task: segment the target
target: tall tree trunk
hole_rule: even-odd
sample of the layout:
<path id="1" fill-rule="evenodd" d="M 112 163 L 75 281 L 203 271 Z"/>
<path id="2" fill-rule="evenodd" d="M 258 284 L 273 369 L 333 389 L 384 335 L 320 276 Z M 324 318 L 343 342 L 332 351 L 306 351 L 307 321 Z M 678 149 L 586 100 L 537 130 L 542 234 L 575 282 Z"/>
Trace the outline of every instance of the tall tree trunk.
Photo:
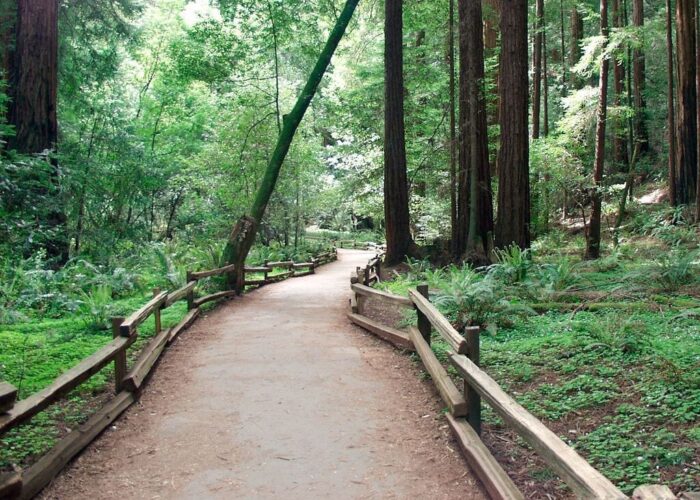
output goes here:
<path id="1" fill-rule="evenodd" d="M 460 258 L 467 249 L 467 242 L 469 231 L 470 189 L 471 156 L 470 151 L 470 125 L 469 72 L 470 39 L 468 32 L 473 26 L 468 25 L 467 0 L 458 0 L 459 38 L 459 106 L 458 139 L 458 153 L 457 226 L 455 242 L 455 258 Z"/>
<path id="2" fill-rule="evenodd" d="M 667 124 L 669 131 L 668 181 L 669 193 L 669 201 L 672 206 L 678 206 L 676 171 L 676 152 L 677 148 L 676 131 L 675 104 L 674 77 L 673 38 L 673 29 L 671 0 L 666 0 L 666 31 L 667 53 L 667 99 L 668 115 Z"/>
<path id="3" fill-rule="evenodd" d="M 18 0 L 16 14 L 14 51 L 8 55 L 6 63 L 9 67 L 9 96 L 11 100 L 8 112 L 8 122 L 15 127 L 15 135 L 8 138 L 8 148 L 27 154 L 38 154 L 55 150 L 58 137 L 57 110 L 58 62 L 58 0 Z M 62 202 L 56 193 L 60 193 L 60 172 L 56 161 L 52 161 L 51 190 L 43 189 L 37 196 L 50 196 L 54 199 L 44 222 L 54 235 L 45 245 L 48 256 L 61 264 L 67 261 L 69 252 L 65 213 Z"/>
<path id="4" fill-rule="evenodd" d="M 321 52 L 305 86 L 298 98 L 294 107 L 290 113 L 284 117 L 282 130 L 278 138 L 277 143 L 268 163 L 264 176 L 253 203 L 250 216 L 244 215 L 235 225 L 227 243 L 224 253 L 225 260 L 229 264 L 236 264 L 236 271 L 231 284 L 236 290 L 241 291 L 244 285 L 244 268 L 245 260 L 255 240 L 257 229 L 261 221 L 273 192 L 283 164 L 295 134 L 308 108 L 331 61 L 332 57 L 350 22 L 359 0 L 347 0 L 345 5 L 324 47 Z"/>
<path id="5" fill-rule="evenodd" d="M 692 202 L 696 193 L 697 163 L 697 103 L 696 80 L 695 25 L 695 0 L 677 0 L 676 7 L 677 56 L 678 78 L 677 94 L 678 100 L 678 119 L 676 190 L 678 204 L 688 204 Z"/>
<path id="6" fill-rule="evenodd" d="M 645 87 L 646 83 L 645 78 L 645 57 L 643 48 L 637 47 L 633 51 L 633 78 L 634 82 L 635 132 L 634 131 L 635 140 L 640 142 L 640 149 L 642 153 L 648 153 L 650 149 L 646 119 L 645 117 L 646 111 Z M 644 0 L 633 0 L 632 11 L 632 21 L 634 26 L 641 29 L 644 25 Z"/>
<path id="7" fill-rule="evenodd" d="M 530 247 L 530 204 L 529 171 L 528 110 L 528 9 L 527 0 L 504 0 L 501 11 L 500 109 L 501 143 L 498 158 L 499 187 L 498 192 L 498 213 L 495 237 L 496 246 L 502 248 L 514 244 L 524 249 Z"/>
<path id="8" fill-rule="evenodd" d="M 384 160 L 384 202 L 387 246 L 386 261 L 389 265 L 401 262 L 408 254 L 412 245 L 410 226 L 409 204 L 405 144 L 404 105 L 403 62 L 403 41 L 402 0 L 385 0 L 385 87 Z"/>
<path id="9" fill-rule="evenodd" d="M 541 100 L 542 78 L 542 64 L 543 38 L 544 0 L 536 0 L 536 9 L 535 32 L 533 42 L 533 77 L 532 122 L 532 138 L 537 140 L 540 136 L 540 120 Z"/>
<path id="10" fill-rule="evenodd" d="M 629 159 L 627 145 L 627 136 L 625 128 L 625 118 L 620 118 L 615 120 L 614 141 L 614 162 L 617 170 L 627 172 L 629 168 Z M 613 73 L 615 96 L 615 106 L 618 108 L 622 106 L 625 93 L 625 64 L 624 57 L 621 57 L 622 48 L 620 48 L 614 58 L 614 69 Z M 621 10 L 620 0 L 613 0 L 612 12 L 613 16 L 613 27 L 620 28 L 624 26 Z"/>
<path id="11" fill-rule="evenodd" d="M 568 62 L 571 67 L 577 64 L 581 56 L 581 42 L 583 38 L 583 17 L 576 7 L 571 9 L 570 24 L 570 42 Z"/>
<path id="12" fill-rule="evenodd" d="M 493 236 L 493 209 L 490 168 L 488 154 L 488 140 L 486 106 L 484 83 L 484 68 L 483 19 L 480 0 L 458 0 L 466 5 L 465 10 L 464 28 L 469 27 L 464 34 L 467 38 L 467 85 L 469 121 L 469 151 L 470 157 L 469 166 L 471 170 L 469 177 L 470 186 L 469 193 L 469 222 L 467 244 L 469 259 L 475 262 L 488 262 Z"/>
<path id="13" fill-rule="evenodd" d="M 458 229 L 457 214 L 457 150 L 458 146 L 457 141 L 456 110 L 455 79 L 455 69 L 454 0 L 449 0 L 449 7 L 448 51 L 449 79 L 449 105 L 450 127 L 450 193 L 451 237 L 451 250 L 453 258 L 459 257 L 460 250 L 457 245 L 457 233 Z"/>
<path id="14" fill-rule="evenodd" d="M 547 36 L 546 27 L 543 23 L 542 39 L 543 57 L 542 65 L 543 69 L 542 81 L 543 91 L 542 95 L 543 99 L 543 114 L 542 133 L 545 138 L 549 135 L 549 84 L 548 62 L 547 43 Z"/>
<path id="15" fill-rule="evenodd" d="M 565 23 L 565 17 L 564 0 L 560 0 L 560 38 L 561 48 L 560 46 L 561 53 L 562 75 L 562 95 L 566 97 L 567 91 L 567 75 L 568 67 L 567 69 L 566 50 Z"/>
<path id="16" fill-rule="evenodd" d="M 600 255 L 602 208 L 602 188 L 605 154 L 605 135 L 606 129 L 609 59 L 605 56 L 601 63 L 599 86 L 599 100 L 597 114 L 596 136 L 593 181 L 593 187 L 591 191 L 592 209 L 588 228 L 586 233 L 587 237 L 585 259 L 597 259 Z M 604 39 L 604 51 L 608 42 L 608 9 L 607 0 L 600 0 L 600 32 Z"/>
<path id="17" fill-rule="evenodd" d="M 699 6 L 696 0 L 695 7 L 696 11 L 695 22 L 696 52 L 696 97 L 700 99 L 700 15 Z M 695 222 L 700 224 L 700 140 L 697 140 L 696 147 L 696 158 L 697 162 L 696 179 L 696 193 L 695 198 L 696 202 L 695 211 Z M 696 103 L 696 113 L 697 117 L 696 122 L 697 131 L 700 132 L 700 104 Z"/>

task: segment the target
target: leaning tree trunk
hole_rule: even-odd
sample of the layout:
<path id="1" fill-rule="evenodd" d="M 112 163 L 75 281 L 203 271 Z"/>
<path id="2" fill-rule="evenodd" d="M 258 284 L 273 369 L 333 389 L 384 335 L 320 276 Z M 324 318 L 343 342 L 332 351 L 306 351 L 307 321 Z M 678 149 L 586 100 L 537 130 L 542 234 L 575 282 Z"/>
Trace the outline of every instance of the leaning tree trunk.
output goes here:
<path id="1" fill-rule="evenodd" d="M 695 0 L 677 0 L 676 7 L 677 56 L 678 78 L 677 94 L 678 102 L 677 128 L 678 132 L 677 143 L 677 156 L 676 187 L 677 200 L 679 204 L 690 204 L 695 197 L 697 170 L 697 108 L 695 34 Z"/>
<path id="2" fill-rule="evenodd" d="M 402 0 L 385 0 L 385 73 L 384 176 L 384 201 L 386 240 L 387 244 L 386 261 L 389 265 L 402 261 L 410 251 L 413 242 L 410 232 L 410 223 L 405 141 L 403 70 L 403 41 Z"/>
<path id="3" fill-rule="evenodd" d="M 597 114 L 596 136 L 593 181 L 593 187 L 591 191 L 592 209 L 589 224 L 586 233 L 586 246 L 585 259 L 597 259 L 600 255 L 602 207 L 602 185 L 605 155 L 605 134 L 606 128 L 609 61 L 608 57 L 604 57 L 601 63 L 599 87 L 599 100 Z M 607 0 L 600 0 L 600 33 L 605 39 L 603 50 L 605 50 L 608 40 Z"/>
<path id="4" fill-rule="evenodd" d="M 468 259 L 474 262 L 488 262 L 493 236 L 493 214 L 491 180 L 488 150 L 487 116 L 484 83 L 485 74 L 484 67 L 483 17 L 480 0 L 459 0 L 460 4 L 466 4 L 460 11 L 464 10 L 464 23 L 460 23 L 463 34 L 467 39 L 467 78 L 466 82 L 467 90 L 469 121 L 468 140 L 470 157 L 469 220 L 467 243 Z"/>
<path id="5" fill-rule="evenodd" d="M 669 191 L 669 201 L 672 206 L 678 206 L 676 171 L 676 153 L 677 149 L 676 130 L 675 107 L 674 76 L 673 41 L 672 31 L 673 27 L 671 8 L 671 0 L 666 0 L 666 31 L 667 53 L 667 99 L 668 115 L 667 124 L 669 131 L 668 183 Z"/>
<path id="6" fill-rule="evenodd" d="M 540 127 L 542 84 L 542 67 L 543 45 L 544 13 L 544 0 L 536 0 L 536 9 L 535 32 L 533 44 L 533 78 L 532 111 L 532 138 L 537 140 L 540 136 Z"/>
<path id="7" fill-rule="evenodd" d="M 14 126 L 15 135 L 8 138 L 8 148 L 24 154 L 38 154 L 55 151 L 58 135 L 57 112 L 58 62 L 58 2 L 54 0 L 18 0 L 16 6 L 14 50 L 4 55 L 4 64 L 8 67 L 10 104 L 8 111 L 8 123 Z M 45 245 L 48 256 L 61 264 L 67 262 L 69 251 L 66 230 L 66 218 L 62 203 L 56 195 L 60 190 L 60 176 L 57 162 L 52 160 L 51 188 L 43 187 L 35 194 L 39 197 L 52 196 L 51 207 L 43 223 L 55 234 Z"/>
<path id="8" fill-rule="evenodd" d="M 231 285 L 238 291 L 242 291 L 244 284 L 244 267 L 246 258 L 254 242 L 257 230 L 273 192 L 283 164 L 295 134 L 305 114 L 331 61 L 333 55 L 339 43 L 343 36 L 357 6 L 360 0 L 347 0 L 343 10 L 338 18 L 301 94 L 291 112 L 284 117 L 282 129 L 279 135 L 276 146 L 269 161 L 261 184 L 254 200 L 250 215 L 245 215 L 236 223 L 227 243 L 224 253 L 225 260 L 229 264 L 236 264 L 236 271 L 233 276 Z"/>
<path id="9" fill-rule="evenodd" d="M 530 209 L 528 119 L 528 9 L 527 0 L 503 0 L 501 12 L 500 106 L 501 142 L 498 158 L 499 187 L 498 192 L 498 214 L 495 235 L 495 246 L 502 248 L 514 244 L 524 249 L 530 247 Z"/>

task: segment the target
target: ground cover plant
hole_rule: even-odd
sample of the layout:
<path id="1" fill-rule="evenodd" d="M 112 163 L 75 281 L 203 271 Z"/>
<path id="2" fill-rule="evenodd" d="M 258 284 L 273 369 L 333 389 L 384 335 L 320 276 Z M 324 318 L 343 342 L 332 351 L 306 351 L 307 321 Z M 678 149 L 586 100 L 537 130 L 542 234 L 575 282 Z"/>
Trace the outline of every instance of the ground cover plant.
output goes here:
<path id="1" fill-rule="evenodd" d="M 476 270 L 464 265 L 435 269 L 428 262 L 413 261 L 380 287 L 400 295 L 420 283 L 429 283 L 432 300 L 458 330 L 470 325 L 482 325 L 482 366 L 503 388 L 628 494 L 641 484 L 668 484 L 675 492 L 700 489 L 700 295 L 698 291 L 700 263 L 695 239 L 685 237 L 689 231 L 686 225 L 658 226 L 664 211 L 655 211 L 646 216 L 658 222 L 651 228 L 639 224 L 629 231 L 618 248 L 610 248 L 606 257 L 597 261 L 580 260 L 582 238 L 555 233 L 538 241 L 529 252 L 513 248 L 501 253 L 496 264 Z M 486 409 L 484 439 L 525 491 L 566 495 L 566 489 L 523 442 Z M 446 365 L 449 346 L 434 335 L 433 350 Z"/>
<path id="2" fill-rule="evenodd" d="M 40 254 L 13 266 L 7 262 L 2 272 L 4 287 L 0 292 L 0 378 L 18 387 L 20 400 L 50 385 L 61 374 L 98 350 L 112 339 L 110 318 L 127 316 L 148 301 L 154 289 L 173 290 L 185 284 L 187 270 L 212 269 L 221 265 L 220 252 L 216 247 L 194 251 L 176 244 L 152 246 L 132 255 L 125 255 L 108 264 L 96 265 L 79 259 L 56 271 L 50 269 Z M 84 421 L 108 399 L 113 382 L 113 364 L 109 365 L 77 388 L 62 402 L 37 415 L 28 423 L 9 432 L 0 439 L 0 471 L 30 464 L 53 446 L 59 438 Z M 277 245 L 256 247 L 249 257 L 249 265 L 261 265 L 264 260 L 293 260 L 297 262 L 308 262 L 316 255 L 333 249 L 332 240 L 328 239 L 287 247 Z M 139 338 L 128 351 L 129 363 L 133 362 L 142 348 L 154 335 L 154 322 L 150 320 L 139 329 Z M 162 312 L 162 327 L 168 328 L 179 323 L 186 311 L 186 304 L 180 302 Z M 221 289 L 224 284 L 219 276 L 200 281 L 200 290 L 213 292 Z M 277 269 L 271 276 L 285 272 Z"/>

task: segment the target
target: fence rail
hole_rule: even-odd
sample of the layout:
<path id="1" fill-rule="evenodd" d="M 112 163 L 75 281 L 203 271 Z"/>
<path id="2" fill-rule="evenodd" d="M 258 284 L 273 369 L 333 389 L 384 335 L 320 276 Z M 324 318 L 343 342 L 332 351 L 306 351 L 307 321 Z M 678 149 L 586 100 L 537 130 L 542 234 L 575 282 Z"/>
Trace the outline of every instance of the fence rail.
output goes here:
<path id="1" fill-rule="evenodd" d="M 398 347 L 413 350 L 417 352 L 449 411 L 447 421 L 469 463 L 493 499 L 523 499 L 522 494 L 480 439 L 481 425 L 481 398 L 490 405 L 498 415 L 524 439 L 567 484 L 580 499 L 622 499 L 628 497 L 536 418 L 503 391 L 501 387 L 479 367 L 479 328 L 468 328 L 465 336 L 460 334 L 430 301 L 427 284 L 408 292 L 408 298 L 373 289 L 370 285 L 381 280 L 381 259 L 378 255 L 363 268 L 357 268 L 351 275 L 351 312 L 347 315 L 351 321 Z M 406 332 L 385 326 L 363 314 L 366 300 L 373 300 L 403 308 L 414 308 L 417 314 L 417 325 Z M 459 390 L 435 355 L 430 345 L 433 329 L 453 349 L 449 354 L 450 362 L 464 380 L 464 391 Z"/>
<path id="2" fill-rule="evenodd" d="M 233 297 L 235 292 L 227 290 L 196 298 L 196 287 L 202 279 L 233 273 L 236 266 L 230 265 L 221 268 L 187 273 L 187 284 L 171 292 L 154 290 L 153 298 L 125 319 L 113 317 L 112 326 L 114 339 L 102 348 L 56 378 L 53 383 L 44 389 L 22 400 L 17 401 L 17 389 L 8 383 L 0 382 L 0 435 L 28 421 L 38 413 L 61 400 L 69 393 L 109 364 L 114 362 L 115 396 L 85 422 L 67 435 L 35 463 L 20 473 L 0 474 L 0 499 L 29 499 L 39 493 L 69 461 L 91 442 L 127 408 L 138 399 L 139 392 L 167 346 L 195 321 L 201 312 L 200 306 L 208 302 Z M 265 277 L 261 280 L 252 280 L 254 285 L 261 286 L 288 278 L 310 274 L 319 266 L 337 259 L 337 251 L 322 253 L 309 263 L 273 262 L 257 267 L 246 267 L 245 273 L 263 273 Z M 127 349 L 137 340 L 139 327 L 152 316 L 154 318 L 155 334 L 143 348 L 130 368 L 127 365 Z M 171 328 L 163 329 L 161 323 L 161 311 L 185 299 L 188 311 L 179 323 Z M 268 276 L 277 267 L 290 269 L 279 275 Z"/>

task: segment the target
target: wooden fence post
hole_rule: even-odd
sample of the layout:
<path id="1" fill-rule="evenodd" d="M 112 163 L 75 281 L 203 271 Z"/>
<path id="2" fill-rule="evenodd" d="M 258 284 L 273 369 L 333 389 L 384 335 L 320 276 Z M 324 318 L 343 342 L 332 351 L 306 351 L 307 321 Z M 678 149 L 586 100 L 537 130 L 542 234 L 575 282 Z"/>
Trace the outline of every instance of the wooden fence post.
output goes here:
<path id="1" fill-rule="evenodd" d="M 267 282 L 268 278 L 268 273 L 267 269 L 268 269 L 269 260 L 264 260 L 263 264 L 266 269 L 264 273 L 264 281 Z"/>
<path id="2" fill-rule="evenodd" d="M 417 325 L 419 330 L 422 336 L 430 346 L 431 340 L 431 333 L 432 327 L 430 322 L 428 318 L 416 306 L 417 318 L 418 316 Z M 417 291 L 424 297 L 429 300 L 429 288 L 427 284 L 417 285 Z"/>
<path id="3" fill-rule="evenodd" d="M 370 268 L 369 263 L 364 269 L 364 285 L 366 286 L 370 286 Z"/>
<path id="4" fill-rule="evenodd" d="M 187 297 L 187 307 L 188 311 L 194 309 L 194 290 L 192 290 L 188 292 Z M 191 271 L 187 271 L 186 278 L 186 279 L 188 283 L 192 281 Z"/>
<path id="5" fill-rule="evenodd" d="M 116 393 L 119 393 L 123 387 L 123 381 L 127 373 L 127 363 L 126 350 L 123 350 L 115 357 L 114 362 L 115 388 Z M 118 338 L 120 335 L 120 327 L 124 320 L 124 317 L 113 317 L 111 320 L 112 326 L 113 338 Z"/>
<path id="6" fill-rule="evenodd" d="M 161 310 L 162 306 L 160 306 L 155 309 L 154 313 L 155 325 L 155 332 L 154 336 L 158 335 L 162 329 L 161 314 Z M 157 287 L 153 289 L 153 298 L 160 294 L 161 289 Z"/>
<path id="7" fill-rule="evenodd" d="M 481 435 L 481 398 L 477 392 L 465 380 L 464 385 L 464 395 L 467 402 L 468 422 L 477 434 Z M 465 335 L 467 342 L 467 356 L 475 365 L 480 366 L 480 327 L 467 327 L 465 330 Z"/>

